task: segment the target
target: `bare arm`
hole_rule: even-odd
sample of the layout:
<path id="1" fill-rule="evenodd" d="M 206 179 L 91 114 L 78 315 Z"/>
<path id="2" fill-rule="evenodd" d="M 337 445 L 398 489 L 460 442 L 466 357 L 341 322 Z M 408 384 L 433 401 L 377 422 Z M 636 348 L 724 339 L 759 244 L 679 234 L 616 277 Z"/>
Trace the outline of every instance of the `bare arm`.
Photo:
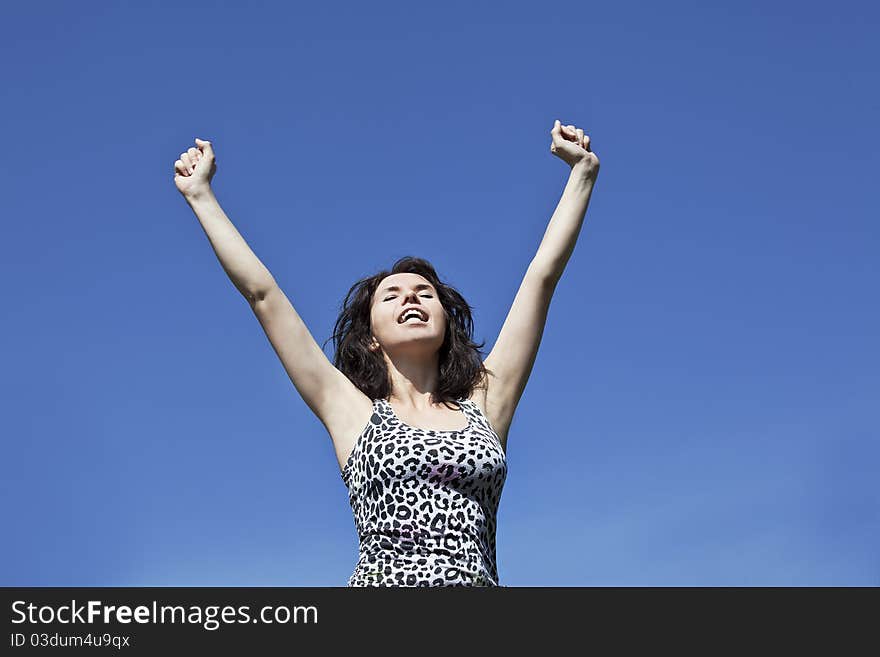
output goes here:
<path id="1" fill-rule="evenodd" d="M 350 415 L 353 408 L 363 410 L 365 396 L 327 358 L 290 302 L 269 271 L 253 252 L 220 206 L 210 186 L 210 180 L 216 169 L 212 145 L 208 141 L 196 140 L 198 146 L 183 153 L 175 164 L 175 184 L 198 218 L 223 268 L 235 286 L 247 300 L 295 387 L 310 408 L 332 432 L 343 433 L 352 422 Z M 343 453 L 347 445 L 342 445 L 337 451 Z"/>
<path id="2" fill-rule="evenodd" d="M 250 248 L 223 210 L 216 198 L 210 184 L 216 170 L 216 160 L 211 142 L 196 138 L 196 145 L 183 152 L 175 163 L 175 185 L 197 217 L 221 265 L 237 289 L 251 303 L 263 292 L 275 284 L 272 275 Z"/>
<path id="3" fill-rule="evenodd" d="M 273 276 L 251 249 L 223 210 L 210 187 L 197 193 L 183 196 L 197 217 L 222 267 L 237 289 L 251 304 L 275 284 Z"/>
<path id="4" fill-rule="evenodd" d="M 589 137 L 572 126 L 563 127 L 557 122 L 552 131 L 553 139 L 552 151 L 572 166 L 569 179 L 535 256 L 529 266 L 493 348 L 484 363 L 490 374 L 486 397 L 487 411 L 506 451 L 507 433 L 516 408 L 525 388 L 536 358 L 555 288 L 574 249 L 584 218 L 598 170 L 598 159 L 589 149 Z"/>
<path id="5" fill-rule="evenodd" d="M 572 254 L 579 235 L 599 170 L 599 160 L 591 150 L 589 135 L 573 126 L 561 126 L 558 121 L 551 132 L 553 139 L 552 152 L 572 166 L 569 177 L 561 198 L 551 218 L 533 262 L 533 267 L 537 269 L 555 285 L 561 277 L 565 267 Z"/>

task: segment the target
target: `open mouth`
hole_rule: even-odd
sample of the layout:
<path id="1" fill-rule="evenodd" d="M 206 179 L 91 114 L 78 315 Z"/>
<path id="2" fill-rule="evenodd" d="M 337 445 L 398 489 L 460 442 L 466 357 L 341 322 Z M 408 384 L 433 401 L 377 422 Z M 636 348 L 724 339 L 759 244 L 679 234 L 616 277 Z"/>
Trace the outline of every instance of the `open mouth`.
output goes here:
<path id="1" fill-rule="evenodd" d="M 426 323 L 428 319 L 427 313 L 418 309 L 410 309 L 401 315 L 398 320 L 398 324 L 407 324 Z"/>

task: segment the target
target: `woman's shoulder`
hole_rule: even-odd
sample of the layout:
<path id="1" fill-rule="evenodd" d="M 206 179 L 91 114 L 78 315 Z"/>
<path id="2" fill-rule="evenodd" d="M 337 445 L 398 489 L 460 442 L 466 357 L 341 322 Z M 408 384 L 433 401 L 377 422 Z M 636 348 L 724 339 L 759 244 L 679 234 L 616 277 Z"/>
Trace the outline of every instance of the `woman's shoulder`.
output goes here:
<path id="1" fill-rule="evenodd" d="M 344 467 L 359 438 L 371 421 L 378 408 L 379 400 L 374 400 L 353 386 L 352 390 L 336 399 L 333 405 L 333 411 L 321 419 L 333 443 L 340 466 Z"/>

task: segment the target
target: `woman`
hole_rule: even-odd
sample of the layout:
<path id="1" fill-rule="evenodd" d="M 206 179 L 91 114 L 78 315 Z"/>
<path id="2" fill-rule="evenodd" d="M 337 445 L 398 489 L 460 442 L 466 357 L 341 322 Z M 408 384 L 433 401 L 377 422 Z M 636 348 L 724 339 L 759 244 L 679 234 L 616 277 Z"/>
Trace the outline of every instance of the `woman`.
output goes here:
<path id="1" fill-rule="evenodd" d="M 495 547 L 496 513 L 507 470 L 506 450 L 508 430 L 537 353 L 553 291 L 574 248 L 600 166 L 582 129 L 556 121 L 551 132 L 551 152 L 571 166 L 568 181 L 536 254 L 530 264 L 491 353 L 482 363 L 478 344 L 472 343 L 473 328 L 469 305 L 455 289 L 443 283 L 427 260 L 410 257 L 399 259 L 391 269 L 359 281 L 349 291 L 334 330 L 336 353 L 332 365 L 268 270 L 254 254 L 220 207 L 209 185 L 217 168 L 212 143 L 198 139 L 175 163 L 175 184 L 198 218 L 227 274 L 249 303 L 300 396 L 326 427 L 334 446 L 342 478 L 347 487 L 360 543 L 358 561 L 348 586 L 499 586 Z"/>

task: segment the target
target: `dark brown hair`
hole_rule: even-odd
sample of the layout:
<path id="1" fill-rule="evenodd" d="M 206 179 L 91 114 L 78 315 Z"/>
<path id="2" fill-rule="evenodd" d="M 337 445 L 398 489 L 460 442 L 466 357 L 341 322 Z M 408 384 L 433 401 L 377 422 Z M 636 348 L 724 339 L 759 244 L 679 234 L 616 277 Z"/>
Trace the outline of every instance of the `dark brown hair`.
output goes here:
<path id="1" fill-rule="evenodd" d="M 324 344 L 333 338 L 335 347 L 334 364 L 353 384 L 372 400 L 382 398 L 387 400 L 391 392 L 391 382 L 383 354 L 369 350 L 372 338 L 370 321 L 373 296 L 379 284 L 388 276 L 399 273 L 413 273 L 421 275 L 435 287 L 446 318 L 446 333 L 439 354 L 439 374 L 437 387 L 432 396 L 432 403 L 447 405 L 459 398 L 468 398 L 474 389 L 485 381 L 487 370 L 483 364 L 482 351 L 485 342 L 474 343 L 471 307 L 456 289 L 441 282 L 431 264 L 427 260 L 407 255 L 397 260 L 389 271 L 384 270 L 356 282 L 346 295 L 332 335 Z"/>

